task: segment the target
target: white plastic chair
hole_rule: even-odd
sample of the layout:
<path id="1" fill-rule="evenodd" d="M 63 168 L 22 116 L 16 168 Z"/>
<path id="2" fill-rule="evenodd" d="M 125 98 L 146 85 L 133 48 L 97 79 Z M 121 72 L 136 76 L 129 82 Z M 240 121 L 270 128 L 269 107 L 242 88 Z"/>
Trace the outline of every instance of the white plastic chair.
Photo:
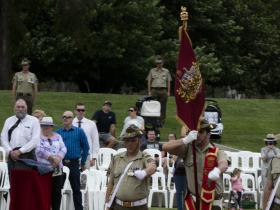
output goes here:
<path id="1" fill-rule="evenodd" d="M 165 175 L 161 172 L 156 172 L 151 176 L 152 180 L 152 185 L 149 193 L 148 200 L 148 206 L 150 209 L 152 204 L 152 200 L 154 193 L 156 193 L 163 194 L 165 203 L 165 208 L 168 208 L 167 192 L 165 180 Z M 160 187 L 159 185 L 160 182 Z"/>
<path id="2" fill-rule="evenodd" d="M 257 192 L 255 183 L 255 179 L 253 175 L 249 174 L 241 173 L 242 184 L 244 189 L 243 195 L 244 194 L 249 194 L 253 195 L 254 200 L 256 204 L 255 205 L 256 210 L 258 205 Z"/>
<path id="3" fill-rule="evenodd" d="M 98 209 L 103 210 L 105 205 L 105 199 L 107 180 L 106 171 L 102 171 L 94 169 L 90 169 L 88 175 L 87 190 L 88 200 L 88 204 L 89 210 L 93 210 Z"/>
<path id="4" fill-rule="evenodd" d="M 228 198 L 229 198 L 230 194 L 230 193 L 232 190 L 232 185 L 230 179 L 231 181 L 231 176 L 228 174 L 224 173 L 223 176 L 223 186 L 224 194 L 228 195 Z M 229 204 L 229 200 L 230 199 L 224 199 L 224 203 L 227 203 L 227 205 Z"/>
<path id="5" fill-rule="evenodd" d="M 264 191 L 263 193 L 264 186 L 262 184 L 262 178 L 260 175 L 258 178 L 257 184 L 257 188 L 259 191 L 259 209 L 262 209 L 263 207 L 263 199 Z"/>
<path id="6" fill-rule="evenodd" d="M 228 168 L 226 172 L 228 173 L 232 173 L 234 169 L 235 168 L 239 168 L 239 160 L 237 152 L 224 151 L 227 155 L 229 158 L 231 162 L 231 164 Z"/>
<path id="7" fill-rule="evenodd" d="M 157 171 L 162 172 L 163 174 L 162 160 L 161 151 L 157 149 L 146 149 L 142 152 L 145 153 L 147 153 L 152 156 L 153 159 L 158 161 Z M 156 156 L 158 157 L 155 157 Z"/>
<path id="8" fill-rule="evenodd" d="M 245 173 L 253 174 L 254 175 L 254 179 L 255 185 L 257 182 L 258 174 L 259 173 L 257 172 L 261 170 L 260 165 L 260 160 L 261 156 L 260 153 L 255 153 L 248 151 L 240 151 L 239 153 L 238 151 L 238 156 L 241 161 L 241 170 Z"/>
<path id="9" fill-rule="evenodd" d="M 110 163 L 114 155 L 117 153 L 116 150 L 115 150 L 111 148 L 100 148 L 98 152 L 97 164 L 97 168 L 100 170 L 106 170 L 104 171 L 108 170 Z"/>
<path id="10" fill-rule="evenodd" d="M 4 162 L 6 162 L 6 152 L 4 148 L 0 146 L 0 153 L 1 155 L 0 156 L 2 157 L 1 161 Z"/>
<path id="11" fill-rule="evenodd" d="M 10 188 L 9 176 L 7 163 L 5 162 L 0 162 L 0 204 L 1 210 L 8 210 L 9 208 L 10 200 L 10 196 L 9 192 Z M 4 194 L 7 194 L 7 201 L 4 197 Z"/>
<path id="12" fill-rule="evenodd" d="M 119 148 L 116 152 L 116 154 L 119 154 L 127 151 L 127 149 L 125 148 Z"/>
<path id="13" fill-rule="evenodd" d="M 61 209 L 64 210 L 72 210 L 74 209 L 74 205 L 73 201 L 71 185 L 70 184 L 69 177 L 70 171 L 68 167 L 64 166 L 63 167 L 63 173 L 67 174 L 66 175 L 65 181 L 63 187 L 61 191 L 62 195 L 61 204 Z"/>
<path id="14" fill-rule="evenodd" d="M 167 154 L 167 159 L 166 157 L 167 163 L 168 172 L 167 179 L 167 188 L 169 192 L 169 208 L 173 208 L 174 198 L 174 196 L 176 192 L 176 190 L 174 182 L 172 182 L 173 175 L 174 171 L 174 168 L 175 162 L 172 157 L 168 152 Z"/>
<path id="15" fill-rule="evenodd" d="M 89 173 L 88 169 L 87 169 L 83 171 L 80 176 L 80 183 L 84 182 L 86 183 L 82 183 L 86 185 L 85 186 L 83 189 L 80 189 L 82 196 L 82 205 L 87 209 L 88 204 L 87 193 L 87 185 L 89 177 L 88 175 Z"/>

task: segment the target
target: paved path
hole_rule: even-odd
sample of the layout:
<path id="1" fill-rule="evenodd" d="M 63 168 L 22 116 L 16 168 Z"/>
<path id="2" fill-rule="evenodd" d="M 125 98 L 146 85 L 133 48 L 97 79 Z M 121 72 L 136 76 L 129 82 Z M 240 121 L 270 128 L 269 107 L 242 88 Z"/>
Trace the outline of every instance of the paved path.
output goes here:
<path id="1" fill-rule="evenodd" d="M 215 144 L 219 149 L 227 151 L 236 152 L 241 151 L 239 150 L 234 148 L 219 144 L 215 143 Z"/>

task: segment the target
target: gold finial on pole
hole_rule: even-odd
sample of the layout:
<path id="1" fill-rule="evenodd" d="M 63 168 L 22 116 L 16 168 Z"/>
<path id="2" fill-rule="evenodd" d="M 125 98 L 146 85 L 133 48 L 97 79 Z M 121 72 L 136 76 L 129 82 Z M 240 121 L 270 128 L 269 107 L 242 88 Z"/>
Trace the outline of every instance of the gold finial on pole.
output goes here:
<path id="1" fill-rule="evenodd" d="M 188 15 L 187 8 L 183 6 L 181 6 L 181 10 L 180 17 L 182 22 L 183 20 L 183 22 L 188 20 Z"/>
<path id="2" fill-rule="evenodd" d="M 181 40 L 181 31 L 182 29 L 186 30 L 187 28 L 188 15 L 187 8 L 183 6 L 181 6 L 181 8 L 180 17 L 182 22 L 182 26 L 179 27 L 179 40 Z"/>

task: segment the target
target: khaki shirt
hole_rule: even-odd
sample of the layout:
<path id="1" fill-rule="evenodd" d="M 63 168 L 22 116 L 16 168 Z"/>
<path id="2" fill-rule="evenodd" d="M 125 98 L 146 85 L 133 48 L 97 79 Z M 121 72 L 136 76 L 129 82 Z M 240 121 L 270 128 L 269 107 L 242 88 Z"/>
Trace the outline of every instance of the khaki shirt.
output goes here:
<path id="1" fill-rule="evenodd" d="M 151 69 L 146 79 L 147 81 L 151 80 L 151 87 L 154 88 L 166 88 L 167 86 L 167 82 L 172 80 L 170 73 L 166 68 L 159 69 L 155 68 L 154 68 L 152 69 Z"/>
<path id="2" fill-rule="evenodd" d="M 28 94 L 26 93 L 32 94 L 34 86 L 34 85 L 38 83 L 38 80 L 35 74 L 30 72 L 28 73 L 27 78 L 23 72 L 16 72 L 12 80 L 12 83 L 16 82 L 16 91 L 17 93 L 21 93 Z"/>
<path id="3" fill-rule="evenodd" d="M 267 181 L 272 181 L 274 187 L 276 183 L 278 179 L 278 178 L 280 175 L 280 158 L 273 158 L 271 161 L 270 166 L 268 168 L 267 177 Z M 279 186 L 276 192 L 276 195 L 275 196 L 280 199 L 280 186 Z"/>
<path id="4" fill-rule="evenodd" d="M 116 194 L 116 198 L 117 198 L 123 201 L 135 201 L 146 198 L 149 193 L 149 179 L 147 176 L 143 181 L 139 180 L 134 176 L 128 176 L 128 172 L 132 172 L 139 169 L 141 170 L 146 168 L 148 162 L 153 159 L 150 155 L 142 153 L 140 150 L 137 155 L 133 158 L 133 162 L 129 169 L 124 177 Z M 112 182 L 114 187 L 112 193 L 117 184 L 119 179 L 123 173 L 128 163 L 130 162 L 127 157 L 126 151 L 115 156 L 114 157 L 109 168 L 109 182 Z"/>
<path id="5" fill-rule="evenodd" d="M 185 167 L 187 179 L 187 182 L 188 188 L 193 195 L 195 195 L 195 188 L 194 171 L 193 162 L 192 145 L 188 143 L 185 147 L 185 156 L 183 156 Z M 200 150 L 197 146 L 196 149 L 196 154 L 197 170 L 198 188 L 199 194 L 201 193 L 201 189 L 202 183 L 203 173 L 205 158 L 209 148 L 213 148 L 213 145 L 209 143 L 203 150 Z M 222 180 L 222 174 L 219 179 L 216 183 L 216 194 L 221 194 L 223 193 Z M 217 160 L 219 164 L 219 161 L 223 160 L 227 161 L 227 156 L 223 151 L 219 150 L 217 156 Z"/>

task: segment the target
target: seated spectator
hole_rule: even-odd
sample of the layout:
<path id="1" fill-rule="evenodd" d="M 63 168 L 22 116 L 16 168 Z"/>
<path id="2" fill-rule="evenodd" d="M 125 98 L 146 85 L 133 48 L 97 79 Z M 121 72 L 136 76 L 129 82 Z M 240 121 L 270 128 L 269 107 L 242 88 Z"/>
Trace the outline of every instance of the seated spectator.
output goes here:
<path id="1" fill-rule="evenodd" d="M 128 115 L 125 119 L 124 121 L 124 125 L 122 131 L 120 135 L 121 137 L 125 132 L 125 131 L 129 126 L 133 124 L 142 130 L 144 130 L 145 126 L 144 124 L 144 120 L 143 117 L 137 115 L 138 109 L 137 107 L 130 107 L 128 110 Z"/>
<path id="2" fill-rule="evenodd" d="M 43 117 L 41 122 L 40 122 L 42 130 L 41 131 L 41 136 L 40 143 L 36 149 L 36 154 L 38 162 L 45 163 L 43 164 L 48 164 L 54 168 L 52 180 L 52 210 L 60 210 L 61 194 L 61 190 L 64 183 L 64 179 L 62 170 L 63 166 L 62 161 L 65 155 L 67 150 L 64 144 L 61 136 L 53 131 L 53 127 L 54 125 L 52 117 Z"/>
<path id="3" fill-rule="evenodd" d="M 37 109 L 33 111 L 35 112 L 32 113 L 32 117 L 33 116 L 39 119 L 40 122 L 44 116 L 45 117 L 46 117 L 46 113 L 42 110 Z"/>
<path id="4" fill-rule="evenodd" d="M 162 151 L 162 144 L 157 141 L 156 140 L 156 135 L 155 130 L 151 129 L 147 131 L 147 138 L 142 144 L 140 148 L 141 152 L 142 151 L 146 149 L 157 149 L 161 151 Z M 163 151 L 163 155 L 164 157 L 164 153 Z"/>
<path id="5" fill-rule="evenodd" d="M 115 113 L 111 111 L 112 103 L 109 101 L 105 101 L 103 105 L 101 110 L 96 111 L 93 116 L 92 119 L 96 123 L 99 134 L 99 137 L 105 146 L 111 148 L 114 147 L 117 143 L 115 136 L 116 138 L 116 129 L 115 124 L 116 126 L 116 120 Z"/>

